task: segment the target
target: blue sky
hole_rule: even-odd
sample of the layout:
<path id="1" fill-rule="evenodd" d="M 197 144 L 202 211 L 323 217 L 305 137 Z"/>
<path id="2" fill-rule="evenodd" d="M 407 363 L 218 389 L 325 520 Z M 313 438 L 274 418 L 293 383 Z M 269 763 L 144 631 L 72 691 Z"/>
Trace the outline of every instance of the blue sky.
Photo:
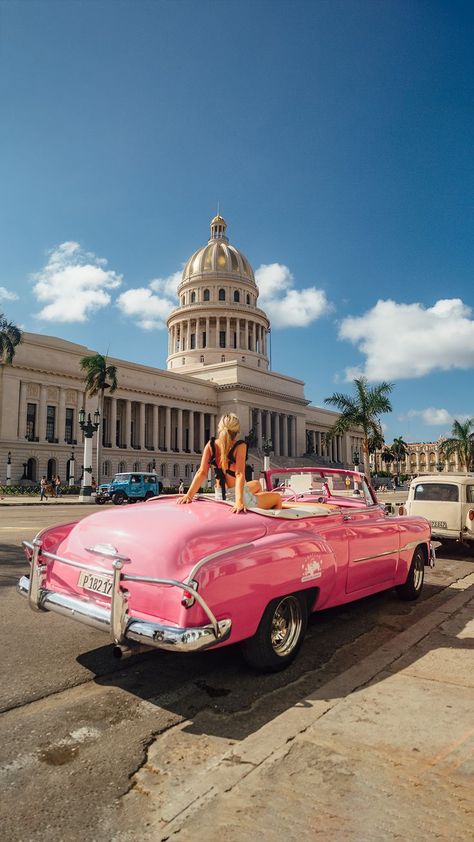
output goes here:
<path id="1" fill-rule="evenodd" d="M 272 368 L 306 380 L 306 397 L 319 406 L 334 391 L 351 392 L 351 379 L 363 372 L 372 382 L 393 381 L 393 414 L 384 417 L 387 441 L 401 434 L 407 441 L 435 439 L 448 431 L 454 418 L 474 417 L 473 212 L 473 8 L 471 2 L 289 2 L 117 0 L 5 0 L 0 3 L 0 89 L 2 120 L 0 135 L 0 309 L 27 330 L 60 336 L 121 358 L 166 368 L 167 338 L 163 324 L 176 274 L 192 252 L 207 241 L 210 221 L 219 201 L 231 242 L 245 253 L 259 277 L 262 304 L 272 317 Z M 138 305 L 146 293 L 153 316 L 151 324 Z"/>

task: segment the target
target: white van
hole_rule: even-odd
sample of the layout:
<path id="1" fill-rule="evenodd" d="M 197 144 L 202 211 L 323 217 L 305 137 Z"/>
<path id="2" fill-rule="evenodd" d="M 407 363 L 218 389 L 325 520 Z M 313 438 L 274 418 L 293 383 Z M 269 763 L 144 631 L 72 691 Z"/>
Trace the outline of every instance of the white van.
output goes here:
<path id="1" fill-rule="evenodd" d="M 433 537 L 443 540 L 455 540 L 463 542 L 474 542 L 474 473 L 467 474 L 451 474 L 418 476 L 411 481 L 405 509 L 408 515 L 425 516 L 431 523 Z"/>

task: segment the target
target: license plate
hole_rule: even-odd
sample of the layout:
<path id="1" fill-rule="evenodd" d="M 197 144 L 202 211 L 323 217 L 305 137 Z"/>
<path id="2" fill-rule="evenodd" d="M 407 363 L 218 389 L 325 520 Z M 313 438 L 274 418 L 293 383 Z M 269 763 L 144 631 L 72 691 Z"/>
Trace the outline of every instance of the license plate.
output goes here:
<path id="1" fill-rule="evenodd" d="M 82 571 L 79 575 L 78 581 L 78 585 L 83 588 L 94 592 L 103 595 L 110 597 L 112 590 L 112 578 L 104 575 Z"/>
<path id="2" fill-rule="evenodd" d="M 432 526 L 436 528 L 440 528 L 447 529 L 447 522 L 443 521 L 431 521 Z"/>

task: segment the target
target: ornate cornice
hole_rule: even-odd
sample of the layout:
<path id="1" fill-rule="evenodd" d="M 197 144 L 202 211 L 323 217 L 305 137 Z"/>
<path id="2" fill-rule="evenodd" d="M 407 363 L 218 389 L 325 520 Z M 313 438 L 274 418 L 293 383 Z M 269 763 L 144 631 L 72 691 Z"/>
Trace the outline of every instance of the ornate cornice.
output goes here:
<path id="1" fill-rule="evenodd" d="M 280 402 L 283 400 L 302 406 L 308 406 L 311 402 L 306 399 L 293 396 L 255 386 L 235 382 L 231 384 L 215 385 L 218 392 L 234 390 L 237 389 L 244 392 L 250 392 L 254 394 L 259 394 L 276 399 Z"/>

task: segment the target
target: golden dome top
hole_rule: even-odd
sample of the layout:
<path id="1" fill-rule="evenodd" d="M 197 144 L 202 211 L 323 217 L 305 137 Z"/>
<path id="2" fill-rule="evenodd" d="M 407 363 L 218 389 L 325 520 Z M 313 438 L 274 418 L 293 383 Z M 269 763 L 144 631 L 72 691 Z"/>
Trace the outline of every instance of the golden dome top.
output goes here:
<path id="1" fill-rule="evenodd" d="M 186 281 L 193 276 L 201 276 L 209 273 L 233 277 L 237 276 L 242 280 L 255 284 L 254 273 L 248 261 L 242 253 L 229 243 L 225 233 L 227 225 L 223 217 L 218 214 L 211 221 L 211 236 L 207 245 L 203 246 L 194 253 L 187 262 L 183 271 L 182 282 Z"/>

